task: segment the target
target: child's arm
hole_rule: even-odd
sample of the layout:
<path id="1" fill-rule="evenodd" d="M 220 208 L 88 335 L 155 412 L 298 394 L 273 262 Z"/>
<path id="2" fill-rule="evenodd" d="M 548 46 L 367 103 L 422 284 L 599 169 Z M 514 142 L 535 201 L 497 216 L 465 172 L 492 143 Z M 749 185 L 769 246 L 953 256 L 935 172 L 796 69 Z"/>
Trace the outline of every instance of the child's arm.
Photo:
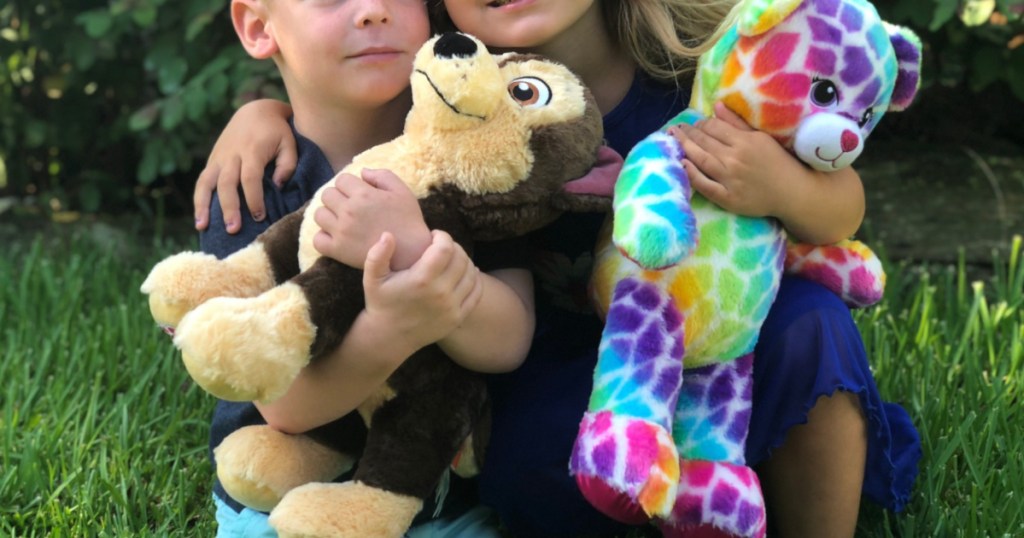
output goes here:
<path id="1" fill-rule="evenodd" d="M 727 211 L 749 216 L 772 216 L 779 219 L 792 236 L 800 241 L 815 244 L 829 244 L 851 237 L 860 226 L 865 210 L 864 190 L 858 174 L 850 167 L 830 173 L 819 172 L 806 166 L 768 135 L 753 129 L 719 102 L 715 107 L 716 116 L 694 127 L 683 125 L 674 130 L 688 155 L 684 163 L 693 188 Z"/>
<path id="2" fill-rule="evenodd" d="M 400 271 L 409 267 L 421 256 L 430 239 L 418 202 L 403 181 L 389 170 L 364 170 L 361 179 L 350 175 L 341 175 L 335 182 L 335 189 L 325 189 L 322 194 L 323 205 L 313 216 L 321 230 L 314 238 L 314 246 L 322 254 L 353 266 L 361 266 L 353 261 L 362 257 L 384 232 L 390 232 L 398 241 L 390 265 L 392 270 Z M 525 357 L 533 332 L 533 297 L 532 278 L 527 270 L 503 269 L 482 276 L 484 299 L 453 332 L 437 342 L 452 358 L 466 368 L 483 372 L 509 371 L 518 366 Z M 454 263 L 471 263 L 459 247 Z M 439 296 L 437 304 L 442 311 L 452 311 L 453 305 L 444 305 L 444 296 Z M 449 288 L 442 286 L 437 287 L 438 293 L 445 294 Z"/>
<path id="3" fill-rule="evenodd" d="M 266 165 L 276 159 L 273 181 L 279 185 L 290 177 L 296 165 L 297 156 L 295 140 L 287 120 L 292 114 L 289 104 L 269 99 L 262 99 L 245 104 L 236 112 L 218 139 L 198 180 L 194 191 L 195 227 L 201 231 L 209 226 L 209 208 L 213 190 L 218 191 L 227 231 L 233 235 L 241 229 L 240 209 L 237 188 L 240 182 L 250 213 L 256 221 L 262 221 L 266 213 L 263 198 L 262 180 Z"/>
<path id="4" fill-rule="evenodd" d="M 257 405 L 267 422 L 277 429 L 292 433 L 306 431 L 349 413 L 375 392 L 410 354 L 425 345 L 440 340 L 455 359 L 465 350 L 469 357 L 491 357 L 485 351 L 516 349 L 522 356 L 509 361 L 513 367 L 522 361 L 532 336 L 532 304 L 525 301 L 533 296 L 529 273 L 524 270 L 499 271 L 512 274 L 511 288 L 516 289 L 524 281 L 529 284 L 517 292 L 514 305 L 501 305 L 504 274 L 481 275 L 462 250 L 446 233 L 434 232 L 432 245 L 408 271 L 391 272 L 389 266 L 396 242 L 387 232 L 366 256 L 364 277 L 367 305 L 336 352 L 304 368 L 285 396 L 271 403 Z M 487 326 L 487 315 L 500 314 L 500 328 Z M 490 365 L 491 361 L 478 361 Z"/>

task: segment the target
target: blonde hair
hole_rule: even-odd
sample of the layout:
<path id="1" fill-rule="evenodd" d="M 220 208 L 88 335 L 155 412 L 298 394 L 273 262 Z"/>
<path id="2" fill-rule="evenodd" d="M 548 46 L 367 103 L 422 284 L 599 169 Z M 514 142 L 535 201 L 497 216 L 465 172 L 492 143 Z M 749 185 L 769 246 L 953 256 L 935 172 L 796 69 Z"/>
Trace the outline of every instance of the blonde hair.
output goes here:
<path id="1" fill-rule="evenodd" d="M 738 0 L 602 0 L 601 4 L 609 31 L 620 47 L 632 57 L 639 67 L 653 78 L 685 87 L 692 82 L 691 73 L 695 70 L 697 57 L 711 48 L 728 25 L 724 24 Z"/>

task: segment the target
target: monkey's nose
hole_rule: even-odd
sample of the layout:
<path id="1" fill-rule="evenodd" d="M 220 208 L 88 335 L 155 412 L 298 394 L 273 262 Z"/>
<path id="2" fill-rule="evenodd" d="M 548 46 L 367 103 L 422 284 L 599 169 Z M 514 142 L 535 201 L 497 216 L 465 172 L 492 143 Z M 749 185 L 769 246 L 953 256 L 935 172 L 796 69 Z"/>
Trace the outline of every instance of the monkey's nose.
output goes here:
<path id="1" fill-rule="evenodd" d="M 477 51 L 477 46 L 475 42 L 464 34 L 456 33 L 445 33 L 435 43 L 433 50 L 435 56 L 439 58 L 470 57 L 475 55 Z"/>

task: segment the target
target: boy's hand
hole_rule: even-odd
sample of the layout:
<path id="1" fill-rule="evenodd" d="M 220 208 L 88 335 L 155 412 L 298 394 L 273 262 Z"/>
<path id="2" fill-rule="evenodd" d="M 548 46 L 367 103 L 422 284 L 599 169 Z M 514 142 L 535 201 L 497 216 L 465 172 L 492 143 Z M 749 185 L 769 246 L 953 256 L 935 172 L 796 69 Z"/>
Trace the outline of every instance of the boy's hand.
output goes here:
<path id="1" fill-rule="evenodd" d="M 797 187 L 792 180 L 810 171 L 768 134 L 752 129 L 744 120 L 720 103 L 715 104 L 716 117 L 705 119 L 695 126 L 683 125 L 675 126 L 669 130 L 683 145 L 686 155 L 683 162 L 693 187 L 715 204 L 730 212 L 750 217 L 781 216 L 788 195 Z"/>
<path id="2" fill-rule="evenodd" d="M 339 174 L 334 181 L 334 188 L 325 189 L 321 196 L 323 206 L 314 212 L 314 220 L 321 229 L 313 238 L 313 244 L 317 251 L 347 265 L 358 268 L 362 267 L 369 251 L 386 231 L 396 239 L 396 250 L 390 258 L 391 268 L 395 270 L 407 269 L 416 262 L 432 242 L 431 234 L 424 221 L 418 201 L 402 180 L 389 170 L 362 170 L 362 179 L 349 174 Z"/>
<path id="3" fill-rule="evenodd" d="M 241 229 L 240 205 L 237 191 L 240 183 L 250 212 L 255 221 L 262 221 L 266 213 L 263 198 L 262 181 L 266 165 L 276 159 L 273 181 L 279 186 L 290 178 L 296 166 L 297 158 L 296 142 L 287 120 L 292 110 L 287 104 L 265 98 L 245 104 L 237 110 L 215 144 L 205 167 L 198 178 L 194 193 L 195 228 L 203 231 L 209 224 L 209 207 L 214 189 L 218 191 L 227 231 L 233 235 Z"/>
<path id="4" fill-rule="evenodd" d="M 365 262 L 363 283 L 366 300 L 365 313 L 374 320 L 374 325 L 394 332 L 396 338 L 401 338 L 413 351 L 442 339 L 454 330 L 479 303 L 483 289 L 482 275 L 461 247 L 445 232 L 433 231 L 431 244 L 416 263 L 408 270 L 392 272 L 390 266 L 396 245 L 394 236 L 385 232 L 368 252 Z"/>

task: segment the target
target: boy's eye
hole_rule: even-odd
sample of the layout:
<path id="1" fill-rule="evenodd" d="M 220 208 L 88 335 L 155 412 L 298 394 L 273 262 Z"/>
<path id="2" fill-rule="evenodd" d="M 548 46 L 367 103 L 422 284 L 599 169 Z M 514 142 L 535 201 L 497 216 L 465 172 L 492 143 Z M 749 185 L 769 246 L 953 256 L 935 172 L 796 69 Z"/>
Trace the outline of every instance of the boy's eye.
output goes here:
<path id="1" fill-rule="evenodd" d="M 862 117 L 858 123 L 859 127 L 863 127 L 869 122 L 870 122 L 873 117 L 873 109 L 869 108 L 863 113 Z"/>
<path id="2" fill-rule="evenodd" d="M 549 86 L 541 79 L 534 77 L 523 77 L 512 80 L 508 86 L 508 91 L 511 97 L 524 108 L 545 106 L 550 103 L 552 95 Z"/>
<path id="3" fill-rule="evenodd" d="M 811 99 L 814 104 L 821 107 L 828 107 L 838 102 L 838 92 L 836 86 L 830 80 L 815 80 L 812 84 L 810 94 Z"/>

